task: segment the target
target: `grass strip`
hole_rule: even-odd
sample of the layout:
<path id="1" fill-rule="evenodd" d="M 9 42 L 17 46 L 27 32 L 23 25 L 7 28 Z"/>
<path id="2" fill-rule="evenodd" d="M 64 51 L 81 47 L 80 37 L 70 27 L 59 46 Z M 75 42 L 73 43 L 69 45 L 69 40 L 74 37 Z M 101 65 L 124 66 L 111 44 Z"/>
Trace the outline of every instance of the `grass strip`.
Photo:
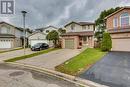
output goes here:
<path id="1" fill-rule="evenodd" d="M 58 48 L 51 48 L 44 50 L 34 53 L 22 56 L 9 59 L 3 61 L 8 62 L 14 62 L 20 60 L 29 58 L 43 54 L 56 50 L 60 49 Z"/>
<path id="2" fill-rule="evenodd" d="M 65 62 L 64 63 L 59 65 L 55 67 L 55 70 L 60 72 L 72 75 L 77 75 L 84 71 L 85 70 L 86 70 L 91 66 L 101 59 L 107 52 L 102 52 L 100 49 L 88 48 L 87 49 L 78 55 Z"/>
<path id="3" fill-rule="evenodd" d="M 8 50 L 2 51 L 0 51 L 0 53 L 3 53 L 12 51 L 24 49 L 22 48 L 17 48 Z"/>

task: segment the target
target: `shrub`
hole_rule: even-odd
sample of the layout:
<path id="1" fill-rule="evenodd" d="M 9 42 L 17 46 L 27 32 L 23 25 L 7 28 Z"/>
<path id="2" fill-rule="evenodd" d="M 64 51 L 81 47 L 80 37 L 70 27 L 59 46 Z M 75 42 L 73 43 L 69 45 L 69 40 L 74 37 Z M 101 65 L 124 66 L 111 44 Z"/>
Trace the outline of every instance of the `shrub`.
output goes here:
<path id="1" fill-rule="evenodd" d="M 109 33 L 104 33 L 103 35 L 102 44 L 101 42 L 101 47 L 102 51 L 110 51 L 112 47 L 112 42 L 111 37 Z"/>

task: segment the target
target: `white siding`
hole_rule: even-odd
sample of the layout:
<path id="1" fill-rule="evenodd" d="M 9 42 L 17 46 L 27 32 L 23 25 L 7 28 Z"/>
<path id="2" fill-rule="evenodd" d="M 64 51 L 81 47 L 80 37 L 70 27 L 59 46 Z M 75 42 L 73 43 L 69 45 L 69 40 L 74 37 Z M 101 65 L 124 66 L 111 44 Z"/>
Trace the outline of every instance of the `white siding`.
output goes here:
<path id="1" fill-rule="evenodd" d="M 46 34 L 40 33 L 34 33 L 36 34 L 31 34 L 33 35 L 29 36 L 29 40 L 34 39 L 36 40 L 41 39 L 46 39 Z"/>
<path id="2" fill-rule="evenodd" d="M 21 37 L 23 32 L 17 29 L 15 29 L 15 36 L 19 38 Z"/>
<path id="3" fill-rule="evenodd" d="M 2 24 L 0 25 L 0 33 L 4 32 L 3 33 L 5 34 L 12 34 L 12 35 L 15 35 L 15 37 L 18 37 L 18 38 L 22 36 L 23 32 L 16 28 L 7 24 Z M 2 29 L 7 29 L 7 31 L 4 30 Z M 5 32 L 5 33 L 4 33 Z"/>
<path id="4" fill-rule="evenodd" d="M 53 27 L 50 27 L 46 28 L 43 32 L 43 33 L 48 34 L 46 31 L 49 31 L 50 32 L 54 30 L 58 31 L 58 29 Z"/>

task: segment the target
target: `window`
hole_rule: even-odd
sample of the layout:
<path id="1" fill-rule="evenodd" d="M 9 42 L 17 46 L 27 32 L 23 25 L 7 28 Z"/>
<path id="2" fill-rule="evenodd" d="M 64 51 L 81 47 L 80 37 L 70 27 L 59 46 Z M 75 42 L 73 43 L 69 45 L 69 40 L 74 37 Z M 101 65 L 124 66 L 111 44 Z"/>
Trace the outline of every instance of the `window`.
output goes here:
<path id="1" fill-rule="evenodd" d="M 88 29 L 90 29 L 90 25 L 88 25 Z"/>
<path id="2" fill-rule="evenodd" d="M 85 30 L 86 30 L 86 26 L 82 26 L 82 29 Z"/>
<path id="3" fill-rule="evenodd" d="M 8 28 L 6 27 L 2 27 L 1 29 L 1 33 L 6 34 L 8 33 Z"/>
<path id="4" fill-rule="evenodd" d="M 113 27 L 115 27 L 113 28 L 118 27 L 118 18 L 116 16 L 113 20 Z"/>
<path id="5" fill-rule="evenodd" d="M 129 24 L 129 15 L 126 11 L 125 13 L 122 13 L 120 17 L 120 26 L 128 26 Z"/>
<path id="6" fill-rule="evenodd" d="M 71 30 L 74 30 L 75 26 L 75 24 L 72 24 L 71 26 Z"/>
<path id="7" fill-rule="evenodd" d="M 88 40 L 87 39 L 84 35 L 83 40 L 84 41 Z"/>
<path id="8" fill-rule="evenodd" d="M 46 33 L 49 33 L 49 30 L 46 30 Z"/>

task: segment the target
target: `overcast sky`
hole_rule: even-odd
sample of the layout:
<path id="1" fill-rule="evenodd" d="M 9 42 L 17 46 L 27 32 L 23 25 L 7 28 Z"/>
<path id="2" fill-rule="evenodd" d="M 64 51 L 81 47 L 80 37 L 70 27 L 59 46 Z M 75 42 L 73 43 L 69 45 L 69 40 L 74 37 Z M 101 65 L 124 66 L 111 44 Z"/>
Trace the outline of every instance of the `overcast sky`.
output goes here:
<path id="1" fill-rule="evenodd" d="M 123 6 L 130 6 L 130 0 L 15 0 L 15 15 L 14 15 L 10 17 L 0 17 L 0 21 L 5 21 L 19 27 L 22 27 L 22 16 L 20 12 L 22 10 L 26 10 L 28 13 L 26 17 L 26 27 L 28 27 L 32 29 L 43 27 L 50 25 L 57 26 L 57 27 L 61 27 L 67 23 L 71 21 L 87 21 L 94 22 L 97 17 L 99 16 L 100 12 L 106 9 L 108 9 L 112 7 Z"/>

